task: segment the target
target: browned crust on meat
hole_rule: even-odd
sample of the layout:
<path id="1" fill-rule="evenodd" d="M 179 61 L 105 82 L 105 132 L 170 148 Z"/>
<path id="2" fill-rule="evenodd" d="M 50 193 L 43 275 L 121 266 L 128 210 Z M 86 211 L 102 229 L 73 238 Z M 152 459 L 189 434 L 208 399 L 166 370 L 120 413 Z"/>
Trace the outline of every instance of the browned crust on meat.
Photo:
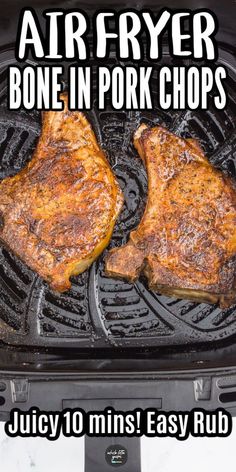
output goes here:
<path id="1" fill-rule="evenodd" d="M 43 117 L 42 133 L 31 161 L 24 169 L 15 176 L 4 179 L 0 184 L 0 211 L 2 223 L 0 229 L 0 238 L 12 251 L 49 283 L 52 288 L 61 292 L 71 288 L 70 276 L 83 272 L 98 256 L 109 242 L 115 222 L 122 207 L 123 197 L 115 177 L 86 117 L 80 112 L 68 110 L 66 93 L 60 97 L 64 104 L 64 110 L 60 112 L 44 112 Z"/>
<path id="2" fill-rule="evenodd" d="M 134 144 L 146 166 L 148 177 L 148 196 L 145 212 L 137 229 L 131 232 L 128 245 L 123 248 L 118 248 L 108 255 L 106 261 L 106 271 L 108 275 L 123 277 L 129 280 L 137 279 L 142 271 L 146 275 L 151 289 L 163 293 L 181 298 L 187 298 L 214 303 L 218 301 L 223 308 L 229 306 L 236 301 L 236 191 L 234 182 L 210 164 L 197 141 L 192 139 L 183 139 L 160 127 L 149 128 L 142 124 L 134 135 Z M 137 266 L 133 278 L 133 270 L 128 270 L 125 260 L 129 260 L 128 247 L 135 253 L 132 266 Z"/>

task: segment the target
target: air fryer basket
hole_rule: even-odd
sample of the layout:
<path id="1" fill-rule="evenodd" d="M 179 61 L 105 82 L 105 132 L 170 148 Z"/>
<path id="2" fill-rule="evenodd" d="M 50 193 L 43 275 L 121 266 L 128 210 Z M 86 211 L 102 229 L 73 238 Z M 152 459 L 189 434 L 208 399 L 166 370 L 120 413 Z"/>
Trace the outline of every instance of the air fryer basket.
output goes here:
<path id="1" fill-rule="evenodd" d="M 150 291 L 144 278 L 133 284 L 106 277 L 104 273 L 104 253 L 93 265 L 90 270 L 73 279 L 72 289 L 68 293 L 60 294 L 51 291 L 46 283 L 3 246 L 0 253 L 0 296 L 1 340 L 8 345 L 47 347 L 86 347 L 91 349 L 111 347 L 115 349 L 122 347 L 183 346 L 215 341 L 223 341 L 236 334 L 236 306 L 222 310 L 217 306 L 166 297 Z M 236 177 L 236 61 L 230 52 L 221 50 L 218 62 L 228 66 L 229 74 L 227 79 L 228 105 L 224 111 L 218 111 L 211 108 L 206 111 L 173 111 L 165 112 L 158 109 L 150 111 L 113 111 L 108 102 L 106 111 L 98 111 L 95 102 L 92 111 L 88 113 L 99 141 L 105 150 L 125 196 L 125 204 L 116 227 L 109 247 L 120 246 L 126 242 L 131 230 L 138 225 L 145 206 L 147 191 L 147 183 L 145 170 L 132 144 L 133 134 L 141 122 L 163 125 L 183 137 L 197 137 L 211 162 L 225 172 Z M 7 111 L 6 69 L 9 64 L 14 62 L 13 48 L 5 47 L 0 52 L 1 81 L 0 108 L 0 179 L 19 171 L 31 157 L 40 131 L 40 112 Z M 160 64 L 178 64 L 165 52 Z M 119 62 L 114 57 L 109 60 L 109 66 Z M 97 88 L 94 80 L 93 87 Z"/>
<path id="2" fill-rule="evenodd" d="M 39 352 L 46 354 L 65 356 L 69 353 L 78 359 L 99 357 L 112 358 L 150 356 L 155 352 L 162 356 L 166 349 L 172 354 L 201 350 L 212 351 L 233 345 L 236 337 L 236 306 L 223 311 L 217 306 L 166 297 L 150 291 L 143 277 L 135 284 L 109 278 L 104 275 L 104 252 L 88 271 L 72 279 L 72 287 L 69 292 L 61 295 L 50 290 L 47 284 L 2 245 L 0 251 L 0 338 L 2 347 L 12 352 Z M 219 42 L 219 62 L 228 68 L 226 83 L 228 98 L 227 108 L 223 111 L 218 111 L 210 107 L 208 111 L 163 111 L 156 109 L 149 111 L 114 111 L 108 101 L 106 111 L 98 111 L 95 100 L 92 109 L 87 115 L 119 181 L 125 197 L 125 204 L 117 224 L 109 247 L 120 246 L 126 242 L 131 230 L 138 225 L 145 206 L 147 191 L 146 172 L 132 144 L 133 134 L 141 122 L 163 125 L 183 137 L 194 137 L 199 140 L 209 159 L 214 165 L 236 178 L 236 63 L 234 46 L 224 41 L 228 30 Z M 30 160 L 40 132 L 40 113 L 36 111 L 28 112 L 24 110 L 12 111 L 7 110 L 7 66 L 15 63 L 14 46 L 7 38 L 0 50 L 0 178 L 15 174 Z M 170 57 L 165 45 L 162 59 L 157 66 L 165 64 L 178 65 L 178 61 Z M 119 63 L 113 53 L 107 63 L 111 66 Z M 98 66 L 98 61 L 91 58 L 90 65 Z M 12 29 L 12 23 L 3 29 L 3 38 L 8 27 Z M 192 64 L 188 59 L 180 64 Z M 70 8 L 79 6 L 70 3 Z M 92 86 L 96 90 L 95 79 Z M 28 58 L 27 63 L 34 62 Z"/>

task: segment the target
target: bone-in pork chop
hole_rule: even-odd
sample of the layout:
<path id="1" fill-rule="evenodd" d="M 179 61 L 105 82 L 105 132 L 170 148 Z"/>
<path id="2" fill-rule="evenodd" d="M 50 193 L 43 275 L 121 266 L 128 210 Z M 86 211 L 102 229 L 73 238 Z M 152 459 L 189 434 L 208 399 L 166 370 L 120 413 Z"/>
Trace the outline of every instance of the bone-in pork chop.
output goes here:
<path id="1" fill-rule="evenodd" d="M 44 112 L 42 132 L 32 159 L 26 167 L 15 176 L 6 178 L 0 184 L 0 239 L 30 267 L 46 280 L 53 289 L 62 292 L 70 288 L 71 284 L 69 277 L 84 272 L 108 244 L 117 218 L 122 206 L 123 198 L 120 188 L 104 154 L 97 142 L 91 127 L 85 116 L 80 112 L 68 110 L 67 95 L 63 93 L 64 110 Z"/>
<path id="2" fill-rule="evenodd" d="M 161 127 L 149 128 L 142 124 L 135 134 L 134 143 L 147 169 L 148 179 L 148 197 L 145 212 L 137 229 L 131 232 L 128 243 L 124 247 L 112 249 L 108 254 L 106 261 L 106 273 L 113 277 L 122 277 L 134 282 L 142 272 L 146 275 L 151 289 L 164 294 L 211 303 L 219 302 L 222 308 L 230 306 L 236 299 L 236 185 L 231 179 L 212 166 L 195 140 L 180 138 Z"/>

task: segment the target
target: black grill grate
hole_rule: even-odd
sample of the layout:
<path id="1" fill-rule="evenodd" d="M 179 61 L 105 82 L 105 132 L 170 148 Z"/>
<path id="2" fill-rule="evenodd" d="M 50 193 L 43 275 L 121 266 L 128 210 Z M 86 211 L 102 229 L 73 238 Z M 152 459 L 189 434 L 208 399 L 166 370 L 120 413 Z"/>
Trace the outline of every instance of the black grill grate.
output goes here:
<path id="1" fill-rule="evenodd" d="M 134 347 L 147 348 L 151 346 L 177 346 L 181 348 L 192 347 L 197 343 L 224 341 L 236 334 L 236 307 L 222 311 L 218 307 L 165 297 L 149 291 L 143 278 L 134 285 L 104 277 L 104 253 L 90 270 L 79 276 L 72 279 L 72 288 L 68 293 L 60 295 L 52 292 L 43 281 L 12 254 L 3 247 L 0 250 L 0 339 L 5 343 L 12 345 L 47 347 L 93 348 L 100 347 Z M 159 110 L 143 112 L 116 112 L 108 107 L 106 111 L 98 112 L 95 103 L 93 111 L 89 112 L 89 118 L 118 178 L 125 197 L 125 204 L 114 232 L 110 247 L 125 243 L 131 229 L 135 228 L 139 222 L 144 209 L 147 192 L 146 174 L 141 162 L 132 145 L 133 133 L 141 121 L 161 124 L 185 137 L 197 137 L 212 163 L 236 177 L 236 67 L 233 71 L 234 58 L 222 50 L 219 59 L 230 64 L 227 86 L 229 94 L 228 108 L 223 111 L 216 111 L 211 108 L 207 111 L 164 112 Z M 40 113 L 21 111 L 15 112 L 7 110 L 6 87 L 6 66 L 14 61 L 13 50 L 0 50 L 0 179 L 13 174 L 20 170 L 30 158 L 40 132 Z M 168 57 L 164 57 L 163 62 L 171 61 Z"/>

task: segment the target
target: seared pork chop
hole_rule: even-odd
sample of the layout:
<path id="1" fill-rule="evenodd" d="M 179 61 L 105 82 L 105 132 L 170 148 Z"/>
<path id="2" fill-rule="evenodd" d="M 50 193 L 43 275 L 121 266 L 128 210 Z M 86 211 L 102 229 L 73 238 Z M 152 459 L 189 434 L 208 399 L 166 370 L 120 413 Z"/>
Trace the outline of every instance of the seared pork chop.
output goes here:
<path id="1" fill-rule="evenodd" d="M 40 138 L 31 161 L 23 170 L 13 177 L 5 178 L 0 184 L 0 239 L 30 267 L 46 280 L 53 289 L 62 292 L 70 288 L 71 284 L 69 277 L 83 272 L 94 261 L 107 245 L 110 239 L 115 222 L 122 206 L 123 198 L 120 188 L 103 152 L 97 142 L 91 127 L 85 116 L 80 112 L 68 110 L 67 95 L 63 93 L 64 111 L 44 112 L 42 131 Z"/>
<path id="2" fill-rule="evenodd" d="M 222 308 L 229 306 L 236 300 L 236 192 L 235 183 L 220 171 L 212 166 L 195 140 L 180 138 L 161 127 L 149 128 L 142 124 L 134 136 L 134 144 L 147 169 L 148 179 L 148 197 L 145 211 L 142 219 L 136 230 L 132 231 L 128 242 L 124 247 L 111 249 L 106 260 L 106 273 L 113 277 L 122 277 L 134 282 L 142 272 L 147 276 L 150 289 L 167 295 L 211 303 L 219 302 Z"/>

